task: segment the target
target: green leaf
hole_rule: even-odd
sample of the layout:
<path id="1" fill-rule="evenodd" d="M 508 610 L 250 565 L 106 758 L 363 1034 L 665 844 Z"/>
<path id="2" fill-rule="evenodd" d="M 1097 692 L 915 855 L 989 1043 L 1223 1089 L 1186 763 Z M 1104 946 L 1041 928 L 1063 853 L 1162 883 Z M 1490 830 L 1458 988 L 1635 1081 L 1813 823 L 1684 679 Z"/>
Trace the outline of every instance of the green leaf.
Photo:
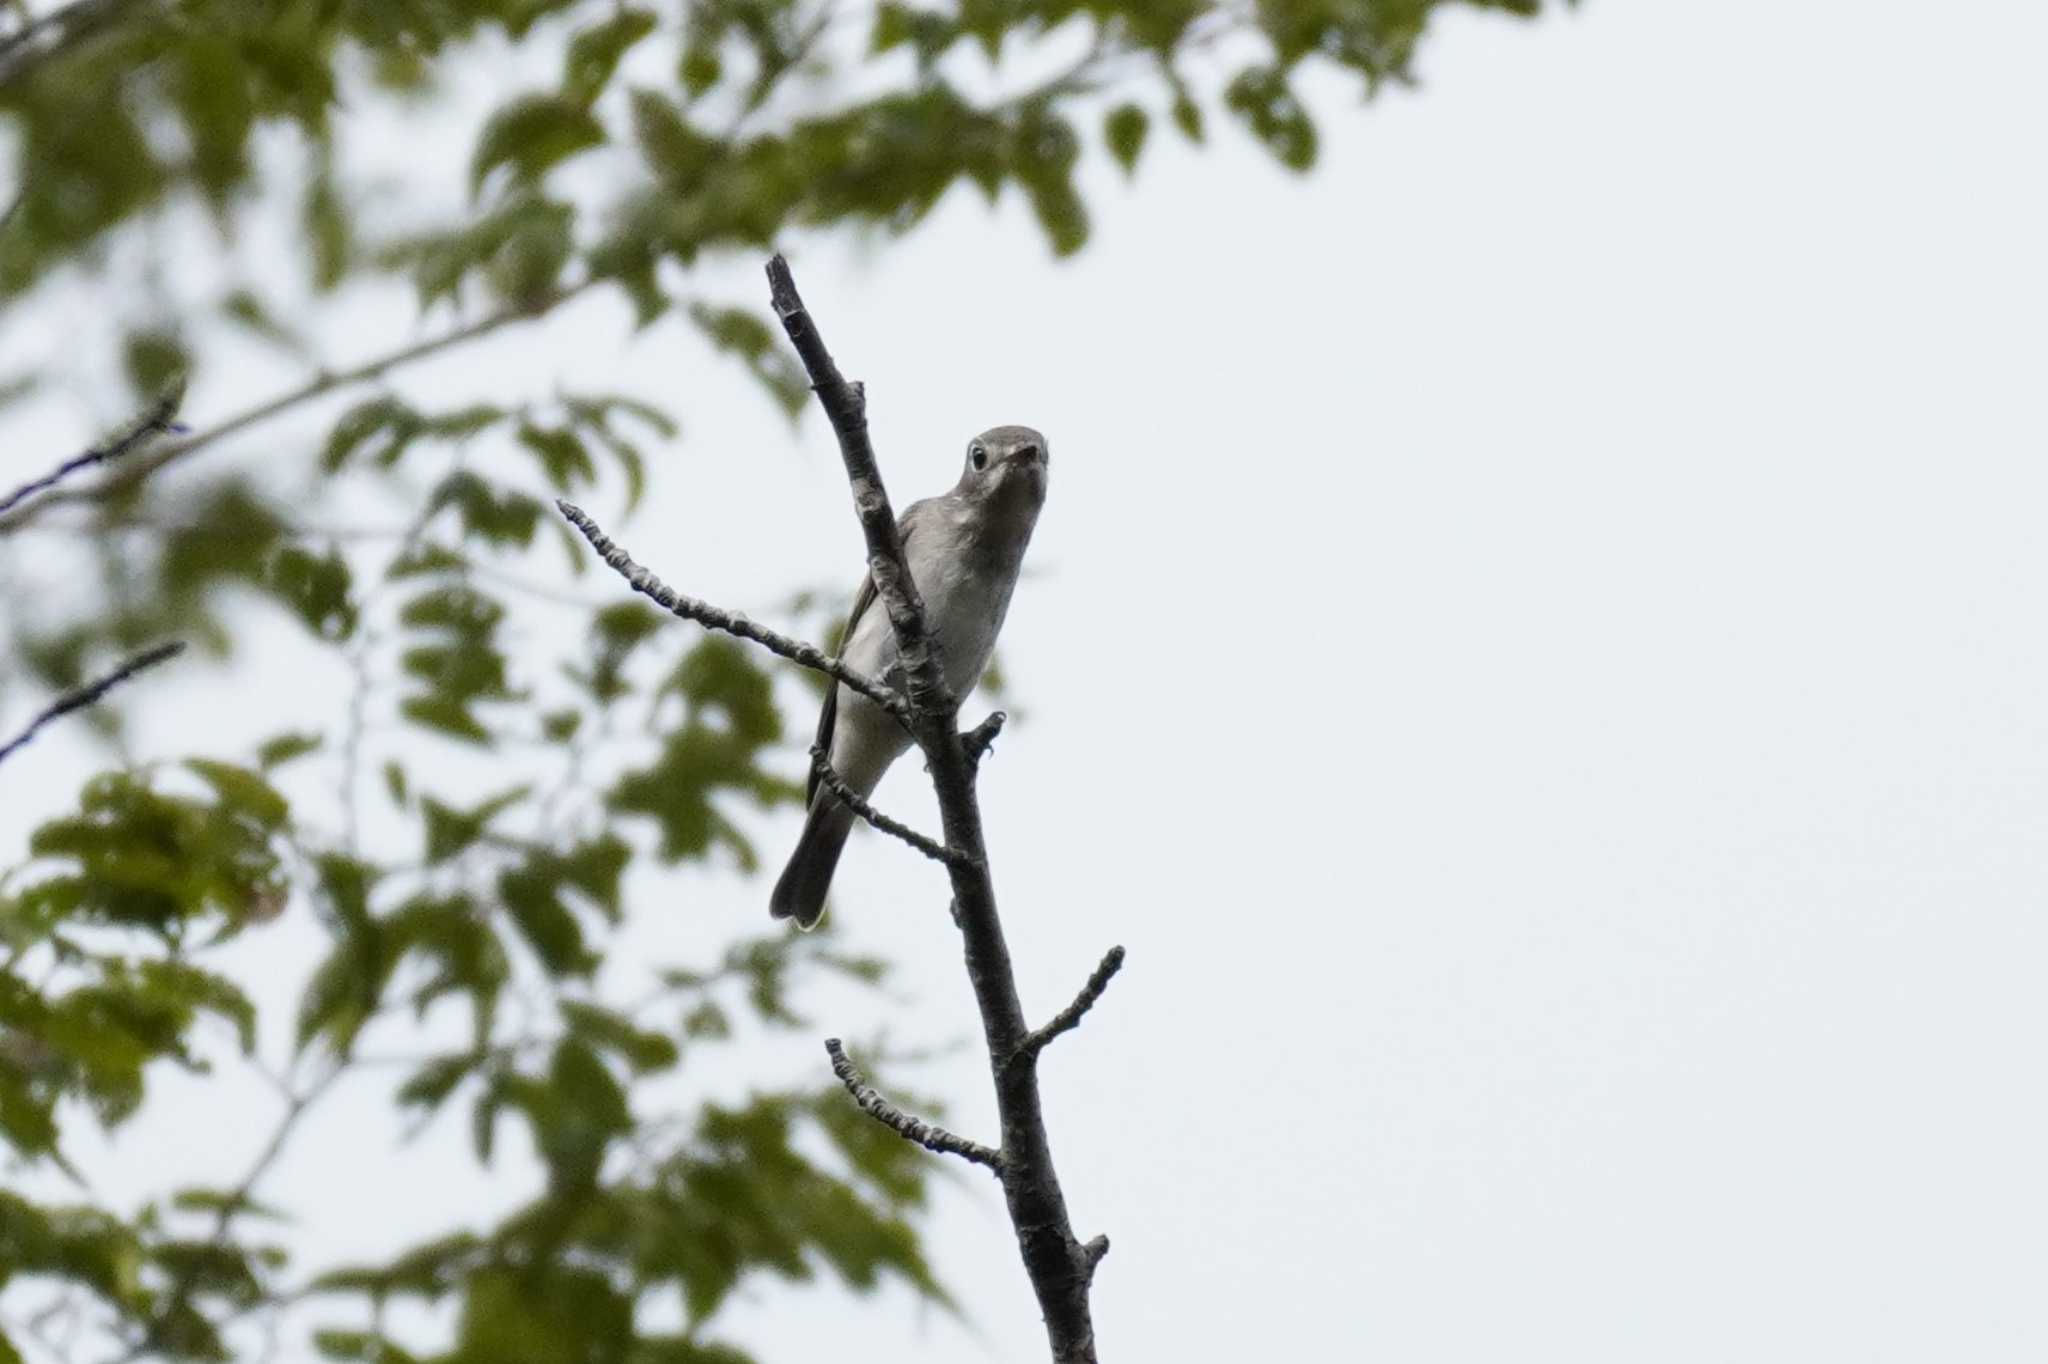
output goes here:
<path id="1" fill-rule="evenodd" d="M 572 1031 L 594 1046 L 615 1054 L 638 1075 L 669 1068 L 677 1063 L 680 1053 L 674 1041 L 667 1036 L 640 1028 L 624 1015 L 600 1006 L 565 1000 L 561 1005 L 562 1014 Z"/>
<path id="2" fill-rule="evenodd" d="M 541 427 L 529 422 L 522 422 L 518 434 L 518 442 L 534 453 L 551 485 L 558 492 L 571 493 L 581 484 L 590 484 L 596 480 L 596 466 L 582 440 L 569 430 Z"/>
<path id="3" fill-rule="evenodd" d="M 570 97 L 542 94 L 520 96 L 496 111 L 485 124 L 472 160 L 471 193 L 479 193 L 493 169 L 509 165 L 521 180 L 533 182 L 561 161 L 605 142 L 605 129 L 585 106 Z"/>
<path id="4" fill-rule="evenodd" d="M 760 381 L 787 416 L 793 418 L 802 412 L 810 399 L 809 379 L 803 368 L 779 345 L 779 335 L 756 315 L 742 308 L 715 308 L 701 303 L 690 306 L 690 317 L 717 348 L 742 358 L 751 374 Z"/>
<path id="5" fill-rule="evenodd" d="M 268 772 L 297 758 L 317 751 L 325 741 L 321 734 L 307 732 L 281 734 L 262 743 L 257 750 L 259 766 Z"/>
<path id="6" fill-rule="evenodd" d="M 723 75 L 723 63 L 716 50 L 693 44 L 685 49 L 678 67 L 678 78 L 691 99 L 699 99 L 716 85 Z"/>
<path id="7" fill-rule="evenodd" d="M 124 341 L 124 365 L 129 382 L 134 392 L 145 397 L 153 397 L 171 386 L 184 380 L 191 368 L 191 357 L 185 344 L 176 331 L 165 326 L 131 331 Z"/>
<path id="8" fill-rule="evenodd" d="M 444 862 L 471 846 L 482 836 L 494 818 L 527 798 L 532 792 L 531 784 L 523 784 L 496 795 L 467 810 L 452 808 L 431 797 L 422 798 L 422 812 L 425 826 L 426 860 L 430 866 Z"/>
<path id="9" fill-rule="evenodd" d="M 337 853 L 324 853 L 315 857 L 315 869 L 322 897 L 338 923 L 351 927 L 365 925 L 370 919 L 368 897 L 379 876 L 377 869 L 356 858 Z"/>
<path id="10" fill-rule="evenodd" d="M 373 922 L 351 928 L 315 971 L 302 994 L 295 1033 L 296 1046 L 302 1050 L 317 1037 L 326 1036 L 335 1056 L 347 1056 L 360 1029 L 377 1009 L 394 962 L 384 943 L 381 928 Z"/>
<path id="11" fill-rule="evenodd" d="M 230 1191 L 194 1187 L 179 1190 L 172 1197 L 172 1205 L 182 1210 L 253 1217 L 273 1221 L 289 1221 L 287 1214 L 275 1208 L 257 1201 L 246 1194 Z"/>
<path id="12" fill-rule="evenodd" d="M 1240 72 L 1226 88 L 1225 103 L 1282 164 L 1295 171 L 1305 171 L 1313 166 L 1318 146 L 1316 131 L 1305 109 L 1288 86 L 1284 72 L 1272 67 L 1253 67 Z"/>
<path id="13" fill-rule="evenodd" d="M 284 798 L 259 774 L 248 769 L 206 759 L 190 759 L 185 765 L 207 781 L 216 790 L 222 805 L 242 813 L 266 830 L 282 826 L 288 814 L 288 806 Z"/>
<path id="14" fill-rule="evenodd" d="M 402 455 L 409 444 L 427 428 L 424 419 L 404 402 L 391 395 L 383 395 L 364 401 L 347 411 L 336 421 L 322 454 L 321 465 L 323 472 L 334 473 L 379 436 L 384 440 L 369 457 L 379 467 L 389 467 Z"/>
<path id="15" fill-rule="evenodd" d="M 327 293 L 337 286 L 352 264 L 356 253 L 352 221 L 329 169 L 324 167 L 308 178 L 301 214 L 301 224 L 305 239 L 312 282 L 318 292 Z"/>
<path id="16" fill-rule="evenodd" d="M 336 642 L 351 637 L 357 622 L 357 608 L 350 594 L 352 579 L 348 563 L 336 548 L 319 557 L 296 545 L 281 546 L 270 563 L 267 586 L 318 637 Z"/>
<path id="17" fill-rule="evenodd" d="M 496 1268 L 480 1270 L 468 1279 L 451 1364 L 561 1364 L 565 1361 L 590 1361 L 594 1364 L 621 1358 L 614 1343 L 633 1339 L 632 1305 L 600 1270 L 554 1266 L 525 1272 Z"/>
<path id="18" fill-rule="evenodd" d="M 1133 173 L 1149 129 L 1149 118 L 1144 109 L 1137 105 L 1126 103 L 1111 111 L 1106 117 L 1104 128 L 1105 139 L 1115 159 L 1127 174 Z"/>
<path id="19" fill-rule="evenodd" d="M 457 1053 L 435 1058 L 423 1064 L 395 1093 L 396 1102 L 402 1106 L 422 1108 L 430 1113 L 438 1109 L 468 1077 L 475 1073 L 483 1059 L 475 1053 Z"/>
<path id="20" fill-rule="evenodd" d="M 429 641 L 406 649 L 399 660 L 403 671 L 427 689 L 401 701 L 400 712 L 413 723 L 468 742 L 488 745 L 491 736 L 473 712 L 478 703 L 515 700 L 506 678 L 506 660 L 495 646 L 495 634 L 504 614 L 503 606 L 465 584 L 432 587 L 410 599 L 400 610 L 400 624 L 426 635 Z"/>
<path id="21" fill-rule="evenodd" d="M 277 319 L 252 290 L 243 288 L 232 291 L 222 302 L 221 310 L 224 315 L 254 336 L 295 355 L 303 355 L 306 351 L 305 342 L 293 330 Z"/>
<path id="22" fill-rule="evenodd" d="M 631 95 L 631 110 L 636 139 L 648 165 L 673 193 L 686 193 L 695 189 L 703 176 L 718 162 L 724 149 L 718 141 L 693 129 L 686 115 L 670 101 L 656 92 L 636 88 Z"/>
<path id="23" fill-rule="evenodd" d="M 529 546 L 543 512 L 542 504 L 530 495 L 510 490 L 495 492 L 479 475 L 460 469 L 444 478 L 428 499 L 429 514 L 451 505 L 457 509 L 463 533 L 494 545 Z"/>
<path id="24" fill-rule="evenodd" d="M 587 948 L 581 924 L 559 896 L 564 875 L 543 855 L 522 865 L 504 869 L 497 878 L 498 893 L 517 930 L 550 975 L 590 975 L 600 959 Z"/>
<path id="25" fill-rule="evenodd" d="M 422 894 L 411 897 L 385 920 L 381 927 L 393 959 L 420 958 L 432 965 L 433 974 L 412 993 L 415 1012 L 422 1016 L 437 999 L 450 994 L 468 994 L 472 1003 L 477 1047 L 486 1045 L 500 992 L 510 978 L 511 966 L 498 935 L 467 894 L 436 896 Z"/>
<path id="26" fill-rule="evenodd" d="M 387 793 L 394 804 L 402 809 L 408 807 L 410 802 L 409 784 L 405 768 L 395 760 L 387 760 L 382 769 Z"/>
<path id="27" fill-rule="evenodd" d="M 106 969 L 107 985 L 130 989 L 134 1005 L 154 1011 L 158 1018 L 169 1021 L 180 1034 L 187 1029 L 199 1011 L 209 1012 L 233 1024 L 243 1054 L 254 1053 L 257 1022 L 254 1004 L 232 980 L 183 961 L 164 960 Z"/>
<path id="28" fill-rule="evenodd" d="M 564 95 L 586 109 L 606 88 L 624 54 L 654 29 L 656 22 L 653 13 L 637 8 L 623 8 L 601 23 L 582 30 L 572 40 L 566 53 L 563 81 Z"/>

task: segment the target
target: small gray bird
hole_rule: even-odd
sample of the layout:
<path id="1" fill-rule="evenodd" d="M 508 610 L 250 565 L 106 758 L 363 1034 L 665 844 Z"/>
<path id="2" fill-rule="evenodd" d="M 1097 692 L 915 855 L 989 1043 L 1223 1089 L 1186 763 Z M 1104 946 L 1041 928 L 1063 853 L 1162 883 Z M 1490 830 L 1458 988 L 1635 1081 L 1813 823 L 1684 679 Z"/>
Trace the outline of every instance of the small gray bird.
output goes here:
<path id="1" fill-rule="evenodd" d="M 898 519 L 906 564 L 924 603 L 927 624 L 939 646 L 949 690 L 963 698 L 986 670 L 1048 487 L 1049 444 L 1041 433 L 1027 426 L 992 427 L 969 443 L 960 480 L 948 493 L 911 504 Z M 864 799 L 871 795 L 888 768 L 913 742 L 900 722 L 869 700 L 841 684 L 826 695 L 816 737 L 845 785 Z M 809 781 L 807 818 L 799 841 L 770 898 L 773 917 L 795 919 L 801 928 L 815 927 L 855 815 L 821 784 L 814 770 Z M 896 640 L 886 610 L 876 606 L 876 590 L 870 576 L 859 586 L 840 650 L 847 664 L 864 673 L 902 687 Z"/>

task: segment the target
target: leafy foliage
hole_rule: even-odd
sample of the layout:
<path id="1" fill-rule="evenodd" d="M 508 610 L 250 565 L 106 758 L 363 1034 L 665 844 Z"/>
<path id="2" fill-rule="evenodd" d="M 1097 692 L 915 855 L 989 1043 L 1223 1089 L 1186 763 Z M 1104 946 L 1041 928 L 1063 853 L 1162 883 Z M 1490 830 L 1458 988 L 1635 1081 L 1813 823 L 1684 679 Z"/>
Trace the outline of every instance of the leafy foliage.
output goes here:
<path id="1" fill-rule="evenodd" d="M 1447 4 L 1533 14 L 1539 0 L 202 0 L 0 8 L 0 114 L 12 199 L 0 205 L 0 302 L 10 313 L 103 320 L 118 338 L 107 362 L 147 393 L 250 350 L 303 368 L 305 384 L 232 424 L 250 425 L 323 395 L 347 400 L 312 447 L 272 450 L 266 469 L 304 475 L 289 498 L 277 478 L 220 477 L 202 457 L 166 480 L 147 456 L 67 508 L 72 554 L 56 571 L 17 529 L 48 519 L 49 499 L 0 517 L 10 681 L 72 687 L 138 644 L 179 635 L 221 659 L 274 622 L 333 664 L 331 695 L 244 752 L 121 762 L 35 827 L 24 860 L 0 881 L 0 1150 L 31 1181 L 0 1193 L 0 1359 L 72 1357 L 38 1323 L 70 1321 L 84 1357 L 225 1359 L 265 1322 L 286 1318 L 327 1359 L 744 1364 L 715 1334 L 720 1311 L 752 1279 L 893 1280 L 945 1300 L 917 1245 L 926 1156 L 867 1119 L 830 1085 L 738 1098 L 697 1090 L 692 1057 L 760 1030 L 801 1026 L 802 987 L 828 975 L 869 987 L 880 965 L 839 955 L 824 937 L 733 944 L 710 964 L 635 963 L 622 948 L 636 888 L 682 862 L 757 860 L 746 829 L 758 812 L 797 800 L 775 676 L 738 648 L 608 596 L 601 604 L 534 589 L 588 557 L 546 509 L 556 495 L 638 502 L 649 443 L 679 434 L 668 410 L 628 393 L 499 393 L 446 407 L 394 386 L 413 357 L 594 293 L 617 291 L 640 324 L 682 318 L 794 417 L 805 406 L 805 380 L 758 313 L 690 291 L 695 267 L 799 232 L 910 232 L 955 191 L 1026 206 L 1055 256 L 1081 249 L 1091 230 L 1082 172 L 1091 153 L 1135 176 L 1163 119 L 1193 142 L 1236 126 L 1284 167 L 1306 171 L 1319 153 L 1302 71 L 1334 68 L 1367 92 L 1405 79 L 1430 20 Z M 90 1182 L 67 1183 L 83 1123 L 114 1126 L 148 1103 L 162 1075 L 269 1074 L 284 1102 L 269 1151 L 318 1118 L 343 1078 L 378 1073 L 407 1128 L 464 1121 L 474 1156 L 522 1193 L 503 1213 L 363 1264 L 302 1264 L 300 1230 L 259 1198 L 268 1156 L 235 1188 L 181 1187 L 117 1214 L 90 1201 Z M 229 948 L 286 915 L 318 920 L 321 945 L 289 1018 L 260 1017 Z M 465 76 L 529 73 L 493 94 L 453 165 L 426 165 L 376 132 L 378 113 L 454 117 Z M 322 363 L 343 293 L 411 295 L 432 325 L 338 370 Z M 445 1331 L 413 1338 L 387 1320 L 384 1305 L 439 1303 Z M 0 375 L 0 402 L 75 377 Z M 403 504 L 399 525 L 350 525 L 350 512 Z M 272 247 L 280 230 L 297 242 L 296 277 L 281 277 Z"/>

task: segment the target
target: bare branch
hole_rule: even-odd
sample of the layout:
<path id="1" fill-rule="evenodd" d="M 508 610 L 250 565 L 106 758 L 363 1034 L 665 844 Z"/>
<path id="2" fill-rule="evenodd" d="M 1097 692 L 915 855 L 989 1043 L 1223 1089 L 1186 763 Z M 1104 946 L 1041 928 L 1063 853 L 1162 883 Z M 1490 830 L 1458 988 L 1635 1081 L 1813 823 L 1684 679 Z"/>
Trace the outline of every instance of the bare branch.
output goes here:
<path id="1" fill-rule="evenodd" d="M 833 796 L 863 820 L 879 830 L 899 839 L 933 860 L 949 863 L 957 859 L 973 860 L 971 855 L 945 846 L 881 812 L 854 792 L 831 765 L 828 752 L 819 744 L 810 749 L 813 767 L 823 784 Z"/>
<path id="2" fill-rule="evenodd" d="M 924 622 L 922 598 L 904 562 L 900 532 L 873 453 L 867 427 L 862 386 L 843 379 L 797 291 L 786 261 L 778 253 L 767 266 L 773 307 L 797 350 L 837 436 L 869 554 L 869 572 L 894 630 L 908 698 L 917 710 L 950 717 L 958 705 L 945 685 L 942 668 Z"/>
<path id="3" fill-rule="evenodd" d="M 37 494 L 53 487 L 73 474 L 90 467 L 119 459 L 146 444 L 156 436 L 175 429 L 174 418 L 184 397 L 184 385 L 180 382 L 167 389 L 140 415 L 132 420 L 109 440 L 63 462 L 48 474 L 20 486 L 0 502 L 0 515 L 4 515 Z"/>
<path id="4" fill-rule="evenodd" d="M 674 591 L 609 538 L 588 514 L 573 504 L 559 500 L 556 504 L 562 515 L 582 534 L 608 566 L 627 580 L 630 587 L 674 615 L 752 642 L 794 663 L 831 676 L 899 717 L 907 713 L 905 699 L 892 689 L 817 648 L 757 624 L 743 614 L 730 612 Z"/>
<path id="5" fill-rule="evenodd" d="M 557 307 L 593 287 L 599 280 L 589 279 L 554 291 L 539 299 L 496 311 L 470 324 L 344 370 L 324 372 L 296 388 L 239 412 L 217 425 L 163 446 L 126 466 L 121 475 L 92 490 L 60 491 L 0 521 L 0 531 L 11 530 L 49 506 L 64 502 L 103 500 L 114 492 L 133 486 L 165 467 L 188 458 L 230 436 L 344 388 L 377 379 L 388 372 L 484 336 L 514 323 L 539 319 Z"/>
<path id="6" fill-rule="evenodd" d="M 864 1077 L 844 1051 L 840 1039 L 832 1038 L 825 1042 L 834 1073 L 862 1110 L 903 1137 L 936 1153 L 952 1154 L 985 1166 L 1000 1175 L 1003 1169 L 1003 1156 L 998 1150 L 961 1137 L 902 1112 L 865 1081 Z"/>
<path id="7" fill-rule="evenodd" d="M 31 72 L 43 61 L 62 54 L 84 37 L 103 26 L 128 4 L 130 0 L 75 0 L 70 4 L 37 17 L 0 40 L 0 89 Z"/>
<path id="8" fill-rule="evenodd" d="M 171 641 L 153 647 L 131 658 L 110 673 L 92 682 L 63 694 L 36 716 L 20 734 L 0 747 L 0 762 L 29 742 L 46 725 L 68 713 L 93 705 L 109 691 L 138 673 L 181 653 L 186 646 L 182 641 Z"/>
<path id="9" fill-rule="evenodd" d="M 1119 945 L 1111 948 L 1088 979 L 1074 1000 L 1044 1025 L 1028 1036 L 1018 1054 L 1020 1058 L 1034 1057 L 1058 1036 L 1077 1027 L 1084 1016 L 1102 996 L 1110 982 L 1124 964 L 1125 948 Z"/>
<path id="10" fill-rule="evenodd" d="M 206 1243 L 211 1249 L 227 1246 L 235 1217 L 251 1210 L 254 1191 L 282 1155 L 291 1136 L 313 1106 L 348 1072 L 352 1063 L 344 1059 L 303 1090 L 286 1089 L 286 1106 L 265 1144 L 238 1183 L 218 1207 Z M 166 1294 L 159 1301 L 141 1339 L 113 1364 L 129 1364 L 164 1351 L 166 1328 L 189 1303 L 199 1286 L 197 1279 L 199 1262 L 194 1260 L 175 1276 Z"/>

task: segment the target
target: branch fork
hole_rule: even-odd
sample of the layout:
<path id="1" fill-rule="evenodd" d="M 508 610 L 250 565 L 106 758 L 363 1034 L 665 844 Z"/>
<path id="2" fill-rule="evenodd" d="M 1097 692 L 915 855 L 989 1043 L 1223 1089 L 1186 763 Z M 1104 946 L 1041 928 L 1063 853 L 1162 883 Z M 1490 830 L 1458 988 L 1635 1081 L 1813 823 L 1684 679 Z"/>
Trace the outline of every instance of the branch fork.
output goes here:
<path id="1" fill-rule="evenodd" d="M 851 789 L 830 762 L 828 753 L 821 745 L 813 745 L 810 751 L 813 769 L 822 783 L 833 796 L 871 826 L 902 841 L 931 859 L 944 863 L 973 859 L 972 854 L 946 846 L 881 812 Z"/>
<path id="2" fill-rule="evenodd" d="M 558 499 L 557 509 L 584 537 L 610 569 L 624 577 L 631 588 L 674 615 L 757 644 L 790 661 L 832 677 L 899 717 L 908 716 L 907 704 L 900 693 L 811 644 L 788 637 L 752 621 L 742 613 L 731 612 L 673 590 L 608 537 L 594 519 L 576 505 Z"/>
<path id="3" fill-rule="evenodd" d="M 1054 1039 L 1078 1026 L 1082 1019 L 1101 997 L 1125 961 L 1125 948 L 1119 945 L 1111 948 L 1089 977 L 1075 999 L 1041 1027 L 1030 1033 L 1013 1057 L 1013 1061 L 1035 1059 Z"/>

